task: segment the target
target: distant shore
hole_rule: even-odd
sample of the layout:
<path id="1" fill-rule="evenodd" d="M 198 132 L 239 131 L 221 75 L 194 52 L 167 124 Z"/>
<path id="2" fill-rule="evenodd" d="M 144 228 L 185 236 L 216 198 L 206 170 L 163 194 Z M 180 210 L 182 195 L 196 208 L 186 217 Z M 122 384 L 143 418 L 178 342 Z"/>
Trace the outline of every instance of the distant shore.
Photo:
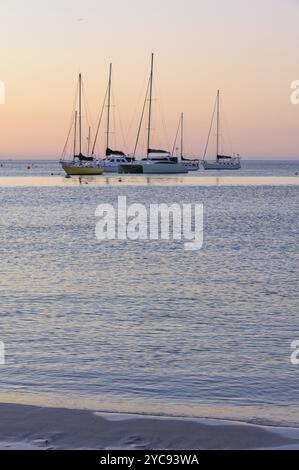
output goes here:
<path id="1" fill-rule="evenodd" d="M 0 404 L 0 449 L 4 450 L 21 449 L 90 449 L 107 450 L 111 449 L 130 450 L 179 449 L 198 450 L 221 449 L 265 449 L 270 448 L 299 449 L 299 428 L 288 428 L 268 427 L 221 420 L 174 418 L 134 415 L 98 413 L 91 411 L 41 407 L 15 404 Z"/>

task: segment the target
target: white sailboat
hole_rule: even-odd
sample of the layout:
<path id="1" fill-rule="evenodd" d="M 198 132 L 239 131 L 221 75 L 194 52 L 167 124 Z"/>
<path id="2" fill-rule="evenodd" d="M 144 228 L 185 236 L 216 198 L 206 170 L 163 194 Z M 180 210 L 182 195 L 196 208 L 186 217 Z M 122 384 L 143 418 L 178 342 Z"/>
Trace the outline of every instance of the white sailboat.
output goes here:
<path id="1" fill-rule="evenodd" d="M 219 147 L 220 149 L 220 93 L 219 89 L 217 93 L 216 104 L 217 120 L 216 143 L 216 161 L 209 161 L 205 159 L 208 147 L 210 136 L 215 114 L 215 108 L 214 110 L 210 129 L 207 143 L 202 163 L 205 170 L 237 170 L 241 168 L 241 161 L 239 155 L 235 155 L 231 156 L 220 154 Z"/>
<path id="2" fill-rule="evenodd" d="M 112 150 L 110 147 L 110 123 L 111 101 L 112 79 L 112 64 L 110 64 L 109 73 L 109 77 L 108 86 L 105 97 L 104 104 L 100 117 L 92 151 L 92 155 L 94 155 L 95 149 L 103 115 L 103 111 L 107 97 L 107 118 L 106 141 L 106 147 L 105 158 L 99 159 L 98 162 L 98 166 L 106 172 L 113 173 L 117 173 L 120 164 L 126 164 L 131 161 L 130 157 L 127 157 L 124 152 L 117 150 Z"/>
<path id="3" fill-rule="evenodd" d="M 151 69 L 149 82 L 147 90 L 140 123 L 135 147 L 134 154 L 134 160 L 138 143 L 147 100 L 149 91 L 148 127 L 147 138 L 147 154 L 146 158 L 134 161 L 130 164 L 121 164 L 119 167 L 119 173 L 132 173 L 155 174 L 183 174 L 188 172 L 188 170 L 181 161 L 180 163 L 177 158 L 171 156 L 170 152 L 160 149 L 155 149 L 151 147 L 151 135 L 152 113 L 153 91 L 154 54 L 152 52 L 151 59 Z"/>
<path id="4" fill-rule="evenodd" d="M 200 166 L 199 161 L 198 159 L 192 159 L 184 157 L 184 115 L 185 114 L 181 113 L 179 124 L 174 143 L 172 151 L 172 155 L 173 157 L 175 151 L 179 133 L 180 132 L 181 139 L 180 146 L 180 160 L 181 162 L 188 171 L 198 171 Z"/>
<path id="5" fill-rule="evenodd" d="M 62 158 L 60 162 L 63 169 L 68 176 L 79 175 L 100 175 L 105 171 L 98 166 L 98 162 L 93 156 L 89 156 L 89 148 L 88 151 L 88 155 L 87 156 L 82 153 L 82 77 L 79 73 L 79 116 L 77 111 L 75 111 L 74 126 L 74 138 L 73 157 L 72 161 L 67 161 Z M 79 152 L 80 153 L 76 153 L 77 147 L 77 122 L 79 117 Z M 90 129 L 89 127 L 88 148 L 90 144 Z M 65 151 L 67 146 L 67 141 L 65 148 Z"/>

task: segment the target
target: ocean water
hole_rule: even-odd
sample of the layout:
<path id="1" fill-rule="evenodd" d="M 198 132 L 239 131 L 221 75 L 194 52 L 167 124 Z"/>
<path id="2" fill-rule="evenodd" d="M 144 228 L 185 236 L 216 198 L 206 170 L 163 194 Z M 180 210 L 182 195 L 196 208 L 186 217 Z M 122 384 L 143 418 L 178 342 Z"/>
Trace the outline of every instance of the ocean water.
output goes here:
<path id="1" fill-rule="evenodd" d="M 299 201 L 298 186 L 237 186 L 209 187 L 183 186 L 93 187 L 86 185 L 71 187 L 5 187 L 0 185 L 1 269 L 0 298 L 0 339 L 6 346 L 6 364 L 0 367 L 0 397 L 13 402 L 18 396 L 41 403 L 53 400 L 65 405 L 88 406 L 105 411 L 163 413 L 176 415 L 221 417 L 267 423 L 299 425 L 299 367 L 291 364 L 291 342 L 299 339 L 298 291 L 299 265 L 298 244 L 299 222 Z M 204 203 L 204 246 L 199 252 L 186 252 L 181 241 L 98 241 L 95 236 L 95 209 L 99 203 L 116 204 L 118 195 L 127 196 L 129 203 Z M 262 175 L 293 176 L 299 162 L 261 162 Z M 34 174 L 45 175 L 59 170 L 54 162 L 34 165 Z M 23 163 L 11 163 L 3 169 L 11 175 L 24 174 Z M 251 162 L 247 174 L 259 174 L 257 162 Z"/>

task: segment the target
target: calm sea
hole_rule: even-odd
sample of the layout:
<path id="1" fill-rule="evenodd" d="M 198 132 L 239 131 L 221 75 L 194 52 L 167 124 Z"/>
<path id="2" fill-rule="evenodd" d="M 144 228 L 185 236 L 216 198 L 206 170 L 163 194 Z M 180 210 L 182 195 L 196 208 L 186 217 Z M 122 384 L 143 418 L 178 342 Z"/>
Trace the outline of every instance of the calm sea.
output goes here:
<path id="1" fill-rule="evenodd" d="M 125 411 L 192 416 L 213 416 L 267 423 L 299 424 L 299 367 L 291 364 L 291 342 L 299 339 L 298 285 L 299 273 L 298 237 L 299 229 L 299 186 L 226 186 L 220 187 L 172 186 L 93 187 L 86 185 L 71 187 L 5 187 L 0 184 L 0 224 L 1 228 L 0 339 L 6 345 L 6 364 L 0 367 L 0 394 L 3 400 L 13 401 L 20 397 L 41 403 L 53 401 L 60 404 L 91 407 L 105 411 Z M 204 246 L 200 252 L 185 252 L 181 242 L 137 241 L 97 241 L 95 237 L 95 209 L 99 203 L 116 204 L 118 195 L 127 196 L 129 203 L 204 203 Z M 241 175 L 258 175 L 293 176 L 299 169 L 299 162 L 245 162 Z M 60 170 L 56 162 L 35 162 L 33 166 L 23 162 L 5 162 L 0 172 L 2 176 L 41 175 L 59 174 Z"/>

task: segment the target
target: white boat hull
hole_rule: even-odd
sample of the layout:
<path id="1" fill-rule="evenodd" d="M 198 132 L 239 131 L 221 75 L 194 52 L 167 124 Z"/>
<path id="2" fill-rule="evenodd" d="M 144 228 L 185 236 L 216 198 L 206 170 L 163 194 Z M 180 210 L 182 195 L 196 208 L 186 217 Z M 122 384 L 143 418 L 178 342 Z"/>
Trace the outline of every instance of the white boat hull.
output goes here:
<path id="1" fill-rule="evenodd" d="M 203 166 L 205 170 L 237 170 L 241 168 L 241 164 L 240 161 L 233 161 L 221 162 L 215 161 L 213 162 L 203 161 Z"/>
<path id="2" fill-rule="evenodd" d="M 119 169 L 119 173 L 154 174 L 184 174 L 188 173 L 188 168 L 179 162 L 166 161 L 144 160 L 139 160 L 130 165 L 130 163 L 124 164 L 120 164 Z"/>
<path id="3" fill-rule="evenodd" d="M 185 165 L 181 163 L 163 162 L 159 163 L 157 162 L 145 161 L 147 162 L 142 162 L 143 172 L 143 174 L 184 174 L 188 173 L 188 170 Z"/>

